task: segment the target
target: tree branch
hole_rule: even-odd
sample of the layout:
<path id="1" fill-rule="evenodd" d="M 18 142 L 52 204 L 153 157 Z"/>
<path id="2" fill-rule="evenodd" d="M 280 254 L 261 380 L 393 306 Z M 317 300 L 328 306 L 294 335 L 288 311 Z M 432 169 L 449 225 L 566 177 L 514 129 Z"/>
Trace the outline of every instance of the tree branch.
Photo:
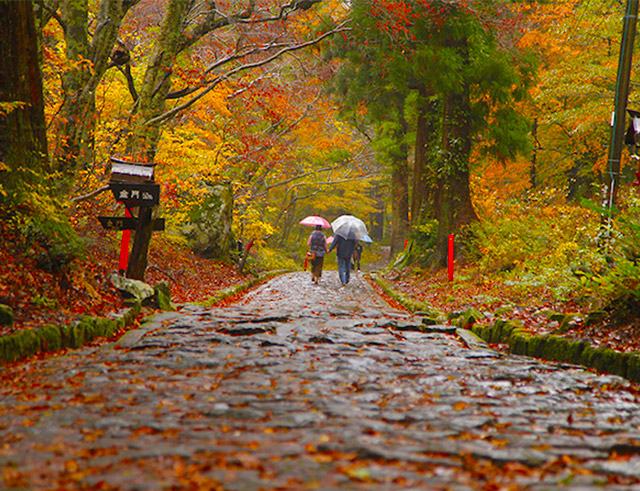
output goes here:
<path id="1" fill-rule="evenodd" d="M 71 198 L 70 199 L 71 202 L 75 203 L 87 200 L 92 198 L 110 189 L 109 185 L 106 185 L 102 187 L 92 191 L 91 192 L 84 195 L 79 196 Z"/>
<path id="2" fill-rule="evenodd" d="M 270 190 L 287 184 L 299 179 L 323 172 L 335 170 L 342 166 L 336 165 L 306 172 L 278 182 L 271 185 L 266 186 L 263 191 L 254 195 L 254 198 L 258 198 L 266 195 Z"/>
<path id="3" fill-rule="evenodd" d="M 150 124 L 161 123 L 171 118 L 180 112 L 188 108 L 212 90 L 219 84 L 237 74 L 245 71 L 265 65 L 289 52 L 296 51 L 318 43 L 324 39 L 336 33 L 351 30 L 344 26 L 349 22 L 347 21 L 335 28 L 310 41 L 298 44 L 282 49 L 270 56 L 262 60 L 237 67 L 224 74 L 217 77 L 210 81 L 207 86 L 191 99 L 181 104 L 162 114 L 148 120 L 145 124 L 150 125 Z"/>
<path id="4" fill-rule="evenodd" d="M 134 103 L 138 101 L 139 97 L 135 86 L 135 82 L 132 75 L 131 70 L 131 66 L 129 62 L 123 66 L 117 66 L 117 69 L 124 75 L 126 79 L 129 92 L 132 98 Z"/>

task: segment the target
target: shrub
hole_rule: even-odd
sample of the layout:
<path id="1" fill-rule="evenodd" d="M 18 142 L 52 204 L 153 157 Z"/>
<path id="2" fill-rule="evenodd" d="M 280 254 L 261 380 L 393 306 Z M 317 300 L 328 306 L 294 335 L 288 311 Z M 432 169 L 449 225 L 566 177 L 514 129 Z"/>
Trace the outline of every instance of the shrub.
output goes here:
<path id="1" fill-rule="evenodd" d="M 294 260 L 292 257 L 283 252 L 267 247 L 258 247 L 255 254 L 256 266 L 259 270 L 267 271 L 278 270 L 294 270 L 300 267 Z"/>
<path id="2" fill-rule="evenodd" d="M 34 183 L 24 180 L 16 189 L 14 195 L 9 196 L 4 200 L 0 200 L 0 204 L 4 205 L 0 211 L 0 220 L 6 217 L 6 225 L 17 238 L 17 247 L 22 248 L 36 259 L 39 267 L 50 272 L 59 272 L 84 251 L 84 244 L 72 227 L 66 214 L 66 202 L 56 195 L 56 190 L 46 182 L 38 180 Z M 55 181 L 55 175 L 50 180 Z"/>
<path id="3" fill-rule="evenodd" d="M 54 273 L 62 270 L 83 253 L 85 244 L 78 236 L 66 219 L 58 216 L 46 217 L 35 216 L 26 218 L 23 234 L 27 245 L 35 256 L 38 266 L 42 269 Z"/>
<path id="4" fill-rule="evenodd" d="M 492 218 L 472 225 L 470 237 L 476 251 L 480 272 L 504 275 L 509 284 L 527 290 L 533 287 L 545 287 L 550 289 L 557 298 L 563 299 L 581 289 L 588 290 L 588 278 L 606 271 L 607 263 L 597 249 L 595 241 L 599 225 L 599 214 L 579 206 L 564 204 L 551 192 L 541 192 L 539 195 L 530 194 L 522 200 L 509 202 L 501 206 Z"/>

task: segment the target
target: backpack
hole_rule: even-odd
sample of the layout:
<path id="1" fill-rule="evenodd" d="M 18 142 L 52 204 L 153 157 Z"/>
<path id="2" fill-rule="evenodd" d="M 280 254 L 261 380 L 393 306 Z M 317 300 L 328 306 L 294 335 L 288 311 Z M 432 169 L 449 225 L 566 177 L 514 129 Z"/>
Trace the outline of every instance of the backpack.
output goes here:
<path id="1" fill-rule="evenodd" d="M 326 240 L 324 235 L 321 231 L 317 230 L 312 233 L 310 241 L 310 250 L 320 256 L 324 255 L 326 246 Z"/>

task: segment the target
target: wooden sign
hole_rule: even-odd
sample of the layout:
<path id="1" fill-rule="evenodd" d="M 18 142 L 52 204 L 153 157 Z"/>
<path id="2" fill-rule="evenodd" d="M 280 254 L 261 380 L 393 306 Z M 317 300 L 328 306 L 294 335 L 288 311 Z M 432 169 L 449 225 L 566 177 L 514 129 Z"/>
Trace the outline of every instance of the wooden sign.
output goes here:
<path id="1" fill-rule="evenodd" d="M 159 204 L 160 188 L 159 184 L 149 183 L 133 183 L 111 182 L 109 186 L 116 200 L 124 203 L 129 206 L 154 206 Z"/>
<path id="2" fill-rule="evenodd" d="M 138 219 L 135 217 L 118 217 L 98 216 L 98 219 L 105 230 L 114 230 L 118 231 L 129 230 L 136 230 L 138 223 Z M 165 218 L 157 218 L 153 220 L 153 231 L 165 231 Z"/>
<path id="3" fill-rule="evenodd" d="M 111 157 L 112 166 L 111 181 L 122 182 L 136 182 L 140 183 L 147 182 L 152 182 L 154 178 L 154 172 L 155 164 L 151 163 L 150 164 L 129 162 Z"/>

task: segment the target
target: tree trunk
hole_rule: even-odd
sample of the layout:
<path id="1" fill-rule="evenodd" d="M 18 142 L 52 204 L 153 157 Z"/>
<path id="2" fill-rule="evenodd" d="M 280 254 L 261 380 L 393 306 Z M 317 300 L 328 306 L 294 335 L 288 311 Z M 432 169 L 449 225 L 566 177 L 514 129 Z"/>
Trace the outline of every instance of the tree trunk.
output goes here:
<path id="1" fill-rule="evenodd" d="M 154 51 L 149 64 L 147 68 L 137 103 L 137 110 L 127 143 L 127 154 L 135 159 L 150 162 L 154 160 L 160 135 L 160 123 L 148 125 L 146 121 L 162 113 L 165 107 L 166 96 L 171 88 L 171 75 L 176 56 L 180 49 L 181 34 L 185 18 L 192 4 L 192 0 L 171 0 L 168 6 Z M 130 263 L 127 276 L 141 280 L 147 267 L 147 258 L 152 233 L 151 226 L 136 229 Z M 148 209 L 143 211 L 152 216 L 152 210 Z"/>
<path id="2" fill-rule="evenodd" d="M 447 257 L 447 244 L 448 234 L 458 234 L 462 227 L 478 219 L 471 202 L 469 161 L 471 150 L 470 106 L 468 88 L 461 93 L 453 93 L 446 96 L 444 102 L 442 147 L 444 151 L 444 160 L 440 179 L 437 190 L 436 205 L 436 217 L 438 224 L 436 242 L 435 263 L 442 266 L 446 265 Z"/>
<path id="3" fill-rule="evenodd" d="M 185 19 L 192 4 L 192 0 L 170 0 L 152 56 L 145 73 L 143 84 L 140 90 L 136 114 L 127 144 L 127 153 L 131 156 L 151 162 L 155 156 L 160 135 L 160 123 L 147 124 L 149 120 L 163 113 L 166 105 L 166 97 L 171 87 L 171 76 L 174 63 L 182 45 L 182 31 Z"/>
<path id="4" fill-rule="evenodd" d="M 277 244 L 282 248 L 288 241 L 292 230 L 296 224 L 297 220 L 297 212 L 298 194 L 296 190 L 286 191 L 285 198 L 287 203 L 282 214 L 283 222 L 280 237 Z"/>
<path id="5" fill-rule="evenodd" d="M 530 185 L 532 189 L 537 187 L 537 154 L 539 145 L 537 137 L 538 123 L 538 118 L 534 118 L 533 123 L 532 130 L 533 148 L 531 160 L 530 177 Z"/>
<path id="6" fill-rule="evenodd" d="M 24 1 L 0 0 L 0 18 L 4 20 L 0 33 L 0 163 L 6 165 L 8 174 L 1 180 L 10 198 L 15 186 L 24 181 L 33 181 L 49 170 L 48 165 L 46 134 L 40 65 L 32 2 Z M 0 164 L 0 174 L 4 173 Z"/>
<path id="7" fill-rule="evenodd" d="M 369 218 L 370 225 L 369 234 L 372 239 L 376 241 L 380 241 L 383 239 L 384 231 L 384 195 L 379 183 L 376 183 L 371 189 L 371 196 L 375 202 L 377 211 L 373 213 L 370 213 Z"/>
<path id="8" fill-rule="evenodd" d="M 61 110 L 61 127 L 59 131 L 61 144 L 56 148 L 56 159 L 60 168 L 72 177 L 77 169 L 91 166 L 94 161 L 94 133 L 96 121 L 95 91 L 110 65 L 110 58 L 117 40 L 118 32 L 123 19 L 128 11 L 139 0 L 102 0 L 99 5 L 93 35 L 89 39 L 89 0 L 61 0 L 61 16 L 65 26 L 66 57 L 71 63 L 72 68 L 63 74 L 64 101 Z"/>
<path id="9" fill-rule="evenodd" d="M 153 208 L 149 207 L 140 207 L 138 214 L 138 225 L 135 231 L 135 237 L 130 256 L 127 272 L 127 277 L 138 280 L 144 281 L 144 275 L 148 261 L 148 251 L 153 229 Z"/>
<path id="10" fill-rule="evenodd" d="M 425 98 L 424 90 L 422 90 L 418 102 L 418 114 L 416 128 L 415 153 L 413 171 L 411 206 L 411 225 L 422 224 L 426 218 L 434 218 L 434 209 L 433 205 L 435 180 L 435 168 L 437 164 L 433 161 L 434 149 L 437 145 L 438 133 L 437 128 L 440 117 L 437 111 L 439 105 L 438 101 L 430 101 Z"/>
<path id="11" fill-rule="evenodd" d="M 392 163 L 391 178 L 392 189 L 391 192 L 391 206 L 392 210 L 391 225 L 391 248 L 390 252 L 391 256 L 403 250 L 404 246 L 404 242 L 407 237 L 409 226 L 409 187 L 408 180 L 409 176 L 408 155 L 408 147 L 404 140 L 406 134 L 408 130 L 408 124 L 404 117 L 404 112 L 402 106 L 404 102 L 402 101 L 398 107 L 401 130 L 399 135 L 397 135 L 399 143 L 399 151 L 395 155 Z"/>

